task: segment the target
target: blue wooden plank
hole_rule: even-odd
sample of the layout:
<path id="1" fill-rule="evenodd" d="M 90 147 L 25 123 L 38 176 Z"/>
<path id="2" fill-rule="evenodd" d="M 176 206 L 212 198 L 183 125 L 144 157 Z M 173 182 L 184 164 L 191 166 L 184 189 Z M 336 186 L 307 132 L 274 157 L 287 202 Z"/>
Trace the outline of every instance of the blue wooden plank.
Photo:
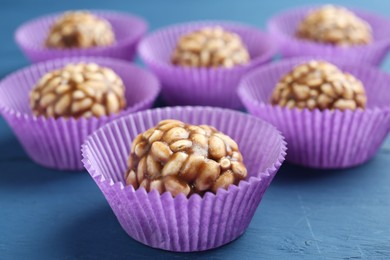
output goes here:
<path id="1" fill-rule="evenodd" d="M 63 172 L 46 169 L 35 164 L 29 159 L 4 121 L 0 118 L 0 259 L 7 259 L 155 259 L 187 258 L 234 259 L 317 259 L 334 258 L 357 259 L 390 259 L 390 138 L 383 146 L 374 159 L 362 166 L 346 170 L 328 171 L 311 170 L 291 165 L 284 165 L 267 192 L 246 233 L 235 241 L 219 249 L 199 253 L 181 254 L 152 249 L 133 240 L 122 230 L 101 193 L 86 172 Z M 13 42 L 13 31 L 21 22 L 39 15 L 55 11 L 78 8 L 115 9 L 134 12 L 148 19 L 152 29 L 176 22 L 211 18 L 239 20 L 264 27 L 267 18 L 280 9 L 310 3 L 314 1 L 276 1 L 264 3 L 255 0 L 239 1 L 230 0 L 198 1 L 111 1 L 91 0 L 80 2 L 43 0 L 32 3 L 26 0 L 17 1 L 1 1 L 0 6 L 0 77 L 17 68 L 28 64 Z M 390 3 L 374 0 L 359 3 L 359 7 L 385 14 L 390 7 Z M 357 5 L 356 1 L 337 1 L 347 5 Z M 387 62 L 384 69 L 390 68 Z"/>

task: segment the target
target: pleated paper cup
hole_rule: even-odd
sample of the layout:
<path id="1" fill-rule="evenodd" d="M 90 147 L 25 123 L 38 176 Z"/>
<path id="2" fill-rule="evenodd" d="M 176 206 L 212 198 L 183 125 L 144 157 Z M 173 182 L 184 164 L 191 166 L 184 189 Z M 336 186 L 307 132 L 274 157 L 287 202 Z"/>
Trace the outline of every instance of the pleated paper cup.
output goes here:
<path id="1" fill-rule="evenodd" d="M 285 60 L 266 66 L 247 75 L 242 81 L 239 88 L 239 95 L 249 112 L 273 124 L 285 135 L 289 148 L 287 160 L 293 163 L 314 168 L 343 168 L 355 166 L 364 163 L 373 157 L 383 142 L 390 129 L 390 93 L 389 89 L 390 75 L 380 71 L 376 68 L 357 65 L 349 65 L 339 60 L 333 59 L 328 61 L 338 66 L 344 71 L 350 73 L 363 82 L 366 91 L 368 102 L 365 110 L 359 109 L 353 111 L 327 110 L 321 111 L 317 109 L 311 111 L 307 109 L 300 110 L 296 108 L 291 109 L 270 105 L 271 95 L 278 81 L 295 66 L 313 59 L 314 58 L 294 58 L 296 59 Z"/>
<path id="2" fill-rule="evenodd" d="M 242 105 L 236 93 L 239 81 L 243 75 L 252 69 L 271 60 L 277 51 L 276 43 L 272 40 L 270 36 L 256 28 L 243 24 L 219 21 L 206 21 L 202 22 L 194 22 L 175 25 L 154 32 L 144 38 L 139 45 L 139 53 L 143 61 L 158 77 L 162 84 L 162 94 L 166 102 L 171 105 L 196 105 L 213 106 L 231 108 L 240 108 Z M 171 62 L 171 56 L 180 37 L 187 33 L 209 26 L 220 26 L 229 31 L 236 33 L 241 37 L 249 52 L 251 59 L 249 64 L 234 67 L 229 69 L 225 68 L 192 68 L 173 65 Z"/>
<path id="3" fill-rule="evenodd" d="M 237 238 L 245 232 L 266 190 L 284 159 L 286 148 L 283 138 L 273 126 L 261 120 L 249 115 L 225 109 L 205 107 L 168 107 L 168 108 L 148 110 L 123 117 L 110 123 L 93 133 L 84 144 L 82 149 L 84 165 L 103 193 L 124 230 L 134 239 L 149 246 L 166 250 L 183 252 L 207 250 L 221 246 Z M 124 174 L 126 170 L 128 157 L 132 140 L 140 133 L 155 125 L 162 119 L 178 119 L 191 124 L 208 124 L 214 126 L 237 141 L 243 156 L 248 172 L 248 178 L 240 182 L 238 186 L 231 184 L 227 190 L 219 189 L 216 194 L 208 192 L 201 198 L 197 193 L 188 198 L 181 194 L 173 198 L 169 191 L 160 195 L 155 189 L 147 193 L 143 187 L 136 190 L 131 186 L 125 186 Z"/>
<path id="4" fill-rule="evenodd" d="M 366 45 L 347 47 L 340 47 L 329 44 L 321 43 L 300 39 L 294 36 L 300 22 L 304 19 L 309 12 L 320 6 L 312 6 L 310 7 L 304 7 L 283 12 L 271 18 L 268 23 L 268 30 L 275 38 L 279 44 L 281 53 L 285 58 L 299 56 L 312 56 L 335 57 L 346 60 L 353 64 L 367 63 L 375 66 L 380 65 L 386 56 L 390 47 L 390 30 L 387 29 L 390 27 L 390 19 L 366 12 L 351 9 L 357 16 L 369 23 L 373 31 L 373 42 Z"/>
<path id="5" fill-rule="evenodd" d="M 0 84 L 0 110 L 30 158 L 37 163 L 49 168 L 75 170 L 84 168 L 81 162 L 81 145 L 88 135 L 101 126 L 113 119 L 128 113 L 146 109 L 151 107 L 159 92 L 160 88 L 158 80 L 150 73 L 128 62 L 107 58 L 82 57 L 78 58 L 75 57 L 42 62 L 20 70 L 6 77 Z M 127 106 L 121 113 L 97 118 L 84 118 L 74 119 L 35 117 L 29 106 L 29 93 L 43 75 L 48 72 L 62 67 L 70 63 L 77 63 L 80 62 L 93 62 L 113 69 L 124 81 Z"/>
<path id="6" fill-rule="evenodd" d="M 63 49 L 47 48 L 44 44 L 49 32 L 50 28 L 53 24 L 63 13 L 58 13 L 42 17 L 28 22 L 20 26 L 15 33 L 15 38 L 16 42 L 24 53 L 32 62 L 36 62 L 66 57 L 85 56 L 95 56 L 108 57 L 129 60 L 133 60 L 136 54 L 136 50 L 137 44 L 141 38 L 146 32 L 148 27 L 147 23 L 141 18 L 130 14 L 111 11 L 89 11 L 92 13 L 108 21 L 112 27 L 117 41 L 113 45 L 101 47 Z"/>

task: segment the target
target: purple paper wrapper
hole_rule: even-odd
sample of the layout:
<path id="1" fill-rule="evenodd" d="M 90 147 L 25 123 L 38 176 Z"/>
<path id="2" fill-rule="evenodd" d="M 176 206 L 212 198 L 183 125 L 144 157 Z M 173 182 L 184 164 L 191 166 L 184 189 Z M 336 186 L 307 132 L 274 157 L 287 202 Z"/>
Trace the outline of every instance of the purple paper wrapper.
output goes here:
<path id="1" fill-rule="evenodd" d="M 328 44 L 318 43 L 306 40 L 299 39 L 294 35 L 300 21 L 302 21 L 309 11 L 315 9 L 316 5 L 309 7 L 304 7 L 287 11 L 279 14 L 270 19 L 268 23 L 268 31 L 278 40 L 283 57 L 306 56 L 312 56 L 335 57 L 348 61 L 352 64 L 368 63 L 372 65 L 380 65 L 384 59 L 390 47 L 390 32 L 388 29 L 390 26 L 390 20 L 380 16 L 357 10 L 351 9 L 355 14 L 369 23 L 373 31 L 373 42 L 367 45 L 343 48 Z"/>
<path id="2" fill-rule="evenodd" d="M 242 106 L 236 92 L 240 78 L 246 73 L 253 68 L 271 60 L 277 51 L 276 43 L 268 35 L 253 27 L 246 25 L 237 23 L 218 21 L 206 21 L 204 22 L 195 22 L 176 25 L 159 30 L 145 37 L 141 42 L 139 46 L 139 54 L 144 62 L 158 77 L 162 84 L 162 95 L 167 102 L 172 105 L 194 105 L 215 106 L 231 108 L 238 108 Z M 251 58 L 250 64 L 229 69 L 223 68 L 192 68 L 177 66 L 171 64 L 171 56 L 179 38 L 184 34 L 208 26 L 218 26 L 222 27 L 227 30 L 237 33 L 242 39 L 249 51 Z"/>
<path id="3" fill-rule="evenodd" d="M 15 40 L 24 53 L 32 62 L 36 62 L 53 59 L 66 57 L 87 56 L 96 56 L 107 57 L 131 60 L 135 57 L 137 44 L 140 39 L 145 33 L 148 27 L 146 22 L 142 18 L 132 15 L 124 13 L 109 11 L 90 11 L 94 14 L 107 20 L 111 25 L 115 34 L 116 41 L 113 45 L 105 47 L 97 47 L 81 49 L 77 48 L 67 50 L 57 49 L 52 49 L 45 47 L 44 42 L 49 32 L 50 27 L 58 17 L 64 13 L 59 13 L 39 18 L 28 22 L 20 26 L 15 33 Z"/>
<path id="4" fill-rule="evenodd" d="M 313 59 L 302 57 L 278 62 L 264 67 L 250 73 L 241 81 L 238 94 L 248 110 L 253 114 L 273 124 L 285 135 L 289 148 L 289 152 L 286 159 L 292 163 L 315 168 L 344 168 L 362 164 L 374 156 L 388 133 L 390 124 L 390 92 L 388 86 L 390 79 L 389 75 L 373 67 L 349 65 L 337 59 L 328 60 L 345 71 L 350 73 L 362 81 L 365 87 L 368 101 L 366 110 L 347 110 L 343 112 L 339 110 L 332 111 L 328 110 L 321 111 L 317 109 L 312 111 L 305 109 L 301 110 L 284 108 L 270 104 L 270 98 L 274 88 L 281 77 L 287 73 L 295 66 Z"/>
<path id="5" fill-rule="evenodd" d="M 168 107 L 170 108 L 148 110 L 123 117 L 99 129 L 88 138 L 82 149 L 84 165 L 103 193 L 125 231 L 134 239 L 149 246 L 167 250 L 184 252 L 205 250 L 221 246 L 237 238 L 246 230 L 265 191 L 269 185 L 284 159 L 286 148 L 283 138 L 277 130 L 269 124 L 250 115 L 225 109 L 205 107 Z M 207 192 L 203 198 L 196 194 L 186 198 L 183 193 L 173 199 L 169 191 L 161 195 L 155 190 L 148 193 L 142 188 L 136 190 L 131 186 L 124 186 L 124 175 L 132 141 L 138 134 L 154 126 L 162 119 L 180 119 L 186 123 L 199 124 L 208 124 L 216 127 L 236 140 L 243 155 L 249 174 L 248 179 L 240 182 L 238 186 L 234 185 L 229 186 L 228 190 L 219 189 L 216 194 Z"/>
<path id="6" fill-rule="evenodd" d="M 159 92 L 160 86 L 157 78 L 150 73 L 128 62 L 107 58 L 81 57 L 68 58 L 48 61 L 36 64 L 16 72 L 5 78 L 0 84 L 0 110 L 27 153 L 33 161 L 41 165 L 52 168 L 74 170 L 83 168 L 80 149 L 83 142 L 88 135 L 101 126 L 113 119 L 128 113 L 146 109 L 151 107 Z M 126 88 L 125 93 L 127 104 L 126 109 L 120 113 L 98 118 L 58 119 L 33 116 L 29 104 L 29 92 L 46 72 L 63 67 L 64 65 L 79 62 L 93 62 L 113 69 L 122 79 Z"/>

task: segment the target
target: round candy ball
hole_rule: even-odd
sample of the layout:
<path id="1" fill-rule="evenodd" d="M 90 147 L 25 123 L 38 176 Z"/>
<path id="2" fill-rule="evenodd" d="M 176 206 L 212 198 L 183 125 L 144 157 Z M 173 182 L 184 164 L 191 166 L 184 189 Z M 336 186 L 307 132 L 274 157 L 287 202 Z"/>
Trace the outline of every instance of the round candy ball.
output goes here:
<path id="1" fill-rule="evenodd" d="M 291 108 L 307 108 L 311 110 L 317 108 L 321 110 L 329 109 L 331 110 L 335 109 L 344 110 L 348 109 L 353 110 L 358 108 L 365 109 L 367 99 L 362 82 L 357 79 L 351 74 L 343 72 L 334 65 L 324 61 L 313 61 L 315 60 L 299 65 L 294 68 L 286 75 L 282 77 L 273 92 L 271 99 L 271 104 Z"/>
<path id="2" fill-rule="evenodd" d="M 30 106 L 35 116 L 55 117 L 53 118 L 63 117 L 67 118 L 71 117 L 76 118 L 83 117 L 87 118 L 92 117 L 98 117 L 120 112 L 125 107 L 126 103 L 124 94 L 125 90 L 124 85 L 121 79 L 114 71 L 109 68 L 103 67 L 93 63 L 80 63 L 78 64 L 69 64 L 63 68 L 46 73 L 39 81 L 30 93 Z"/>
<path id="3" fill-rule="evenodd" d="M 156 189 L 160 194 L 168 190 L 174 197 L 183 192 L 184 195 L 189 196 L 195 193 L 202 195 L 208 191 L 216 193 L 219 188 L 227 189 L 230 184 L 238 185 L 239 181 L 245 179 L 247 175 L 247 170 L 243 163 L 243 159 L 236 142 L 228 136 L 220 132 L 213 127 L 205 125 L 198 126 L 186 124 L 177 120 L 163 120 L 156 126 L 137 136 L 132 143 L 131 152 L 129 159 L 129 167 L 125 175 L 126 185 L 131 185 L 136 189 L 143 186 L 147 191 Z"/>
<path id="4" fill-rule="evenodd" d="M 231 32 L 226 31 L 220 27 L 208 27 L 195 31 L 194 31 L 182 36 L 178 41 L 177 45 L 172 55 L 172 63 L 176 65 L 190 67 L 204 67 L 208 68 L 212 67 L 215 68 L 219 67 L 230 68 L 238 65 L 242 65 L 248 63 L 250 59 L 250 56 L 239 35 Z"/>
<path id="5" fill-rule="evenodd" d="M 76 48 L 86 48 L 112 45 L 115 41 L 115 35 L 109 22 L 92 14 L 87 12 L 78 11 L 76 12 L 68 12 L 59 17 L 51 27 L 45 43 L 48 48 L 57 48 L 61 49 Z"/>
<path id="6" fill-rule="evenodd" d="M 297 37 L 321 43 L 327 43 L 342 46 L 350 46 L 367 44 L 372 41 L 372 34 L 370 25 L 365 21 L 358 17 L 352 12 L 344 8 L 330 5 L 325 6 L 317 9 L 309 13 L 299 25 L 296 32 Z"/>

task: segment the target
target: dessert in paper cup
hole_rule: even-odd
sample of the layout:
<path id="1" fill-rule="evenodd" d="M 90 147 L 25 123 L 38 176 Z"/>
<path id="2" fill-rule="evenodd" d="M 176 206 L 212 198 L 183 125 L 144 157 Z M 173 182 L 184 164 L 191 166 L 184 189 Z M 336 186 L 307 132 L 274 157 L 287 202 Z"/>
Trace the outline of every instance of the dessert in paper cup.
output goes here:
<path id="1" fill-rule="evenodd" d="M 139 53 L 144 63 L 155 73 L 162 83 L 162 96 L 171 105 L 197 105 L 214 106 L 230 108 L 238 108 L 242 106 L 236 92 L 240 78 L 246 73 L 252 69 L 271 60 L 277 51 L 276 44 L 270 36 L 256 28 L 244 24 L 220 21 L 206 21 L 180 24 L 161 29 L 146 36 L 139 45 Z"/>
<path id="2" fill-rule="evenodd" d="M 95 132 L 87 139 L 82 148 L 83 160 L 84 165 L 103 193 L 123 228 L 132 238 L 151 247 L 180 252 L 200 251 L 219 247 L 237 238 L 244 233 L 250 222 L 263 195 L 284 159 L 286 147 L 282 136 L 272 125 L 250 115 L 226 109 L 205 107 L 170 107 L 144 111 L 125 116 L 106 125 Z M 221 143 L 220 149 L 214 149 Z M 215 170 L 219 173 L 214 176 Z M 206 140 L 205 146 L 201 145 Z"/>
<path id="3" fill-rule="evenodd" d="M 368 63 L 372 65 L 380 65 L 386 56 L 390 47 L 390 33 L 387 29 L 390 25 L 390 19 L 385 18 L 378 15 L 358 10 L 329 5 L 321 6 L 302 7 L 297 9 L 288 10 L 272 17 L 268 23 L 268 30 L 275 38 L 279 42 L 281 54 L 285 57 L 304 56 L 322 56 L 337 57 L 353 63 Z"/>
<path id="4" fill-rule="evenodd" d="M 36 62 L 58 58 L 78 56 L 98 56 L 116 58 L 127 60 L 132 60 L 135 56 L 137 43 L 147 30 L 147 23 L 141 18 L 130 14 L 112 11 L 70 11 L 72 12 L 58 13 L 41 17 L 25 23 L 18 28 L 15 34 L 15 38 L 16 42 L 24 53 L 32 62 Z"/>
<path id="5" fill-rule="evenodd" d="M 239 88 L 239 95 L 249 112 L 273 124 L 283 133 L 289 146 L 289 152 L 286 159 L 292 163 L 315 168 L 343 168 L 355 166 L 364 163 L 373 157 L 389 132 L 390 116 L 390 94 L 388 87 L 390 75 L 375 68 L 358 65 L 352 65 L 336 59 L 306 58 L 301 57 L 277 62 L 266 66 L 250 73 L 242 81 Z"/>
<path id="6" fill-rule="evenodd" d="M 128 113 L 150 108 L 158 95 L 160 88 L 157 78 L 150 73 L 128 62 L 109 58 L 85 57 L 71 57 L 38 63 L 13 73 L 5 78 L 0 83 L 0 109 L 3 116 L 13 130 L 16 136 L 31 159 L 42 166 L 58 169 L 78 170 L 82 168 L 80 147 L 86 137 L 96 129 L 115 118 Z"/>

